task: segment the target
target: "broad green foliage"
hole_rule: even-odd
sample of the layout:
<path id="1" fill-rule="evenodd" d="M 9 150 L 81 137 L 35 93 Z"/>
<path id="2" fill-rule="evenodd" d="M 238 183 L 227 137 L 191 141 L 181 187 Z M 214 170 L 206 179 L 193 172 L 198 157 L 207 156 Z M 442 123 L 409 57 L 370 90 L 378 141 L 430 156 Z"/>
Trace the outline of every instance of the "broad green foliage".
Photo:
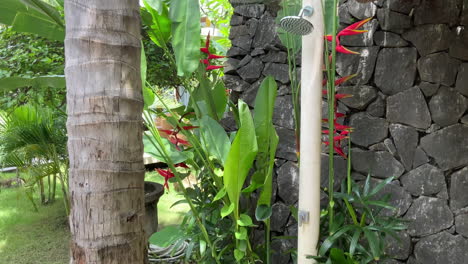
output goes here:
<path id="1" fill-rule="evenodd" d="M 199 64 L 200 54 L 199 50 L 200 46 L 200 13 L 195 10 L 200 10 L 198 0 L 171 0 L 169 15 L 172 22 L 172 44 L 174 51 L 177 64 L 177 71 L 179 76 L 187 76 L 196 70 Z"/>
<path id="2" fill-rule="evenodd" d="M 248 107 L 244 102 L 240 101 L 239 104 L 240 128 L 237 133 L 229 153 L 226 161 L 224 175 L 223 177 L 225 186 L 231 203 L 234 203 L 234 211 L 235 217 L 238 217 L 238 205 L 242 188 L 246 178 L 258 151 L 257 140 L 255 134 L 255 129 L 250 111 Z"/>
<path id="3" fill-rule="evenodd" d="M 205 115 L 201 119 L 199 123 L 200 126 L 201 138 L 207 148 L 208 154 L 215 157 L 224 164 L 228 156 L 229 151 L 231 146 L 229 138 L 224 129 L 221 125 L 210 117 Z"/>
<path id="4" fill-rule="evenodd" d="M 2 4 L 0 6 L 0 23 L 11 26 L 14 31 L 33 33 L 46 38 L 53 40 L 63 41 L 65 36 L 64 26 L 61 17 L 61 15 L 54 6 L 40 0 L 24 0 L 20 1 L 16 0 L 2 0 Z"/>

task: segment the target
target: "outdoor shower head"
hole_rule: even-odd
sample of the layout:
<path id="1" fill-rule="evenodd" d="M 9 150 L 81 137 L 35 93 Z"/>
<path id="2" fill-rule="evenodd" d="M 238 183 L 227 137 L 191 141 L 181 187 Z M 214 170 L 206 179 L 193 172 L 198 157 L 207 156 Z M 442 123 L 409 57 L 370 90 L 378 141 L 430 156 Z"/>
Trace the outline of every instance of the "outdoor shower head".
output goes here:
<path id="1" fill-rule="evenodd" d="M 309 17 L 311 16 L 313 12 L 313 8 L 308 6 L 302 9 L 301 10 L 298 16 L 287 16 L 281 19 L 279 25 L 282 29 L 289 33 L 299 35 L 306 35 L 311 33 L 314 27 L 313 26 L 311 22 L 310 22 L 306 19 L 303 17 Z"/>

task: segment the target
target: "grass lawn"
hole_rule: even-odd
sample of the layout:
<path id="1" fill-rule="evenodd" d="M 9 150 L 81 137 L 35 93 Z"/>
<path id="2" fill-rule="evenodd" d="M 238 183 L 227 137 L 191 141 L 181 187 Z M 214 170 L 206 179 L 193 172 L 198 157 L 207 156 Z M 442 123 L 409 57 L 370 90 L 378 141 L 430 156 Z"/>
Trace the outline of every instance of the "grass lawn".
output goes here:
<path id="1" fill-rule="evenodd" d="M 69 263 L 69 255 L 68 248 L 70 235 L 69 235 L 67 219 L 65 215 L 62 198 L 58 197 L 57 201 L 50 205 L 44 206 L 40 205 L 39 198 L 37 193 L 35 197 L 39 208 L 39 212 L 34 211 L 34 208 L 24 193 L 23 188 L 14 188 L 10 189 L 0 189 L 0 264 L 64 264 Z M 159 228 L 169 225 L 179 224 L 189 207 L 186 204 L 178 205 L 170 209 L 172 204 L 182 198 L 174 189 L 170 183 L 170 191 L 166 191 L 158 203 L 158 208 Z M 154 172 L 147 173 L 146 180 L 162 183 L 165 180 Z M 0 173 L 0 179 L 5 179 L 15 177 L 15 173 Z M 60 196 L 59 188 L 56 193 Z"/>

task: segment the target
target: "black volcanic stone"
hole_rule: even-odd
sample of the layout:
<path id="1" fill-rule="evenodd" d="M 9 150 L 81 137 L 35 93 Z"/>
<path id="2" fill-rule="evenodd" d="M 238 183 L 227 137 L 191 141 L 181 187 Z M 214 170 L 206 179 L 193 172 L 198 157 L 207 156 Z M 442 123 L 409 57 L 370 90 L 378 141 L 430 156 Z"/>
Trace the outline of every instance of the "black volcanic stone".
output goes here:
<path id="1" fill-rule="evenodd" d="M 391 96 L 387 97 L 387 118 L 389 122 L 396 123 L 400 123 L 412 126 L 416 128 L 427 129 L 431 124 L 431 119 L 429 111 L 424 97 L 422 93 L 417 86 L 407 90 Z"/>
<path id="2" fill-rule="evenodd" d="M 460 62 L 456 59 L 452 58 L 445 52 L 431 54 L 424 57 L 422 57 L 418 60 L 418 69 L 422 80 L 427 82 L 438 83 L 448 86 L 452 86 L 455 82 L 455 80 Z"/>
<path id="3" fill-rule="evenodd" d="M 371 2 L 365 3 L 361 3 L 355 0 L 348 0 L 348 7 L 349 13 L 355 17 L 360 20 L 367 19 L 367 18 L 375 16 L 377 10 L 377 6 L 373 3 Z"/>
<path id="4" fill-rule="evenodd" d="M 446 201 L 442 199 L 423 196 L 421 196 L 414 200 L 405 217 L 405 219 L 409 220 L 407 232 L 412 236 L 424 236 L 433 234 L 452 226 L 454 221 L 452 212 L 448 206 Z"/>
<path id="5" fill-rule="evenodd" d="M 285 96 L 279 96 L 276 98 L 273 115 L 273 123 L 278 126 L 284 127 L 290 129 L 294 129 L 293 108 L 292 100 L 292 96 L 291 95 L 287 95 Z"/>
<path id="6" fill-rule="evenodd" d="M 277 171 L 278 192 L 280 197 L 289 205 L 292 205 L 296 203 L 298 199 L 299 183 L 299 170 L 298 165 L 290 161 L 288 161 L 280 167 Z"/>
<path id="7" fill-rule="evenodd" d="M 455 58 L 460 59 L 466 61 L 468 60 L 468 34 L 467 29 L 463 29 L 462 27 L 458 27 L 454 29 L 455 33 L 455 38 L 453 42 L 451 43 L 449 51 L 449 55 Z"/>
<path id="8" fill-rule="evenodd" d="M 346 76 L 358 73 L 359 75 L 349 81 L 351 83 L 367 84 L 371 78 L 373 74 L 378 52 L 380 47 L 374 46 L 372 47 L 357 48 L 352 48 L 352 50 L 360 53 L 360 55 L 354 55 L 338 53 L 337 55 L 336 70 L 340 76 Z"/>
<path id="9" fill-rule="evenodd" d="M 421 0 L 385 0 L 382 6 L 396 12 L 401 13 L 408 15 L 410 14 L 411 10 L 419 5 Z"/>
<path id="10" fill-rule="evenodd" d="M 262 62 L 258 59 L 254 58 L 246 65 L 237 70 L 238 73 L 241 78 L 247 82 L 251 83 L 256 81 L 257 80 L 258 80 L 261 75 L 264 66 Z"/>
<path id="11" fill-rule="evenodd" d="M 419 86 L 419 87 L 423 93 L 426 97 L 430 97 L 435 94 L 438 90 L 440 86 L 441 85 L 433 83 L 425 82 L 421 82 Z"/>
<path id="12" fill-rule="evenodd" d="M 417 51 L 413 48 L 384 48 L 379 53 L 375 69 L 375 82 L 382 92 L 389 95 L 395 94 L 413 86 L 415 80 L 416 74 Z"/>
<path id="13" fill-rule="evenodd" d="M 337 93 L 346 94 L 352 95 L 350 97 L 339 100 L 348 107 L 360 110 L 364 109 L 369 103 L 377 97 L 377 89 L 371 86 L 364 85 L 360 86 L 342 86 L 337 88 Z"/>
<path id="14" fill-rule="evenodd" d="M 436 52 L 446 50 L 448 49 L 453 37 L 452 31 L 450 29 L 446 24 L 430 24 L 418 26 L 406 32 L 402 35 L 404 39 L 410 41 L 417 49 L 420 55 L 423 56 Z"/>
<path id="15" fill-rule="evenodd" d="M 446 0 L 442 1 L 432 0 L 421 0 L 421 4 L 417 6 L 414 12 L 414 22 L 416 25 L 427 24 L 447 24 L 452 25 L 456 24 L 459 16 L 459 5 L 458 7 L 459 0 Z"/>
<path id="16" fill-rule="evenodd" d="M 408 42 L 406 41 L 397 34 L 391 32 L 385 31 L 378 31 L 374 33 L 374 41 L 377 46 L 388 48 L 400 47 L 404 47 L 408 45 Z"/>
<path id="17" fill-rule="evenodd" d="M 427 155 L 422 148 L 418 146 L 415 151 L 415 153 L 413 161 L 413 168 L 416 168 L 420 166 L 429 162 L 429 159 Z"/>
<path id="18" fill-rule="evenodd" d="M 418 133 L 415 128 L 399 124 L 390 124 L 390 133 L 392 137 L 396 147 L 398 155 L 401 161 L 407 170 L 411 170 L 413 163 L 414 155 L 416 148 L 418 144 Z"/>
<path id="19" fill-rule="evenodd" d="M 400 180 L 404 188 L 410 193 L 415 196 L 427 195 L 425 196 L 436 194 L 443 190 L 446 186 L 444 173 L 441 170 L 434 166 L 429 164 L 425 164 L 410 171 L 402 176 Z"/>
<path id="20" fill-rule="evenodd" d="M 459 68 L 456 83 L 456 90 L 465 96 L 467 96 L 468 98 L 468 63 L 463 63 L 465 64 L 461 64 Z"/>
<path id="21" fill-rule="evenodd" d="M 468 100 L 454 89 L 448 87 L 442 86 L 437 93 L 431 99 L 429 103 L 429 109 L 432 114 L 432 118 L 435 123 L 441 126 L 447 126 L 451 125 L 456 124 L 463 115 L 468 108 Z"/>
<path id="22" fill-rule="evenodd" d="M 245 17 L 256 18 L 260 18 L 263 13 L 264 13 L 265 9 L 265 5 L 261 4 L 253 4 L 249 5 L 240 5 L 234 8 L 234 13 Z"/>
<path id="23" fill-rule="evenodd" d="M 267 47 L 273 43 L 275 39 L 276 35 L 276 28 L 275 19 L 270 15 L 271 14 L 265 13 L 258 22 L 258 26 L 256 27 L 256 31 L 253 37 L 253 47 L 258 48 L 263 48 Z"/>
<path id="24" fill-rule="evenodd" d="M 404 260 L 408 258 L 411 252 L 411 239 L 407 232 L 403 231 L 401 231 L 397 233 L 399 240 L 396 239 L 389 235 L 385 237 L 386 247 L 385 252 L 389 257 L 401 260 Z M 398 263 L 400 262 L 395 262 Z"/>
<path id="25" fill-rule="evenodd" d="M 356 148 L 352 150 L 352 165 L 353 169 L 366 175 L 370 173 L 371 176 L 384 179 L 392 176 L 396 178 L 400 177 L 404 173 L 404 169 L 403 165 L 394 158 L 389 152 L 383 151 L 379 151 L 375 152 L 371 151 L 364 151 Z"/>
<path id="26" fill-rule="evenodd" d="M 385 119 L 381 118 L 373 117 L 364 112 L 360 112 L 355 114 L 350 117 L 350 125 L 354 130 L 352 134 L 351 139 L 352 143 L 362 146 L 367 147 L 371 145 L 381 141 L 388 136 L 388 123 Z"/>
<path id="27" fill-rule="evenodd" d="M 468 241 L 460 235 L 453 235 L 445 231 L 440 233 L 425 237 L 418 241 L 415 246 L 414 253 L 417 262 L 414 264 L 440 264 L 460 264 L 465 263 L 468 258 Z"/>
<path id="28" fill-rule="evenodd" d="M 420 144 L 426 154 L 435 159 L 435 161 L 443 171 L 463 166 L 468 164 L 468 153 L 467 149 L 468 143 L 468 125 L 456 124 L 439 130 L 421 138 Z"/>
<path id="29" fill-rule="evenodd" d="M 276 80 L 283 84 L 285 84 L 289 83 L 290 79 L 289 78 L 289 68 L 288 64 L 270 63 L 266 63 L 263 73 L 264 76 L 272 76 Z"/>
<path id="30" fill-rule="evenodd" d="M 466 167 L 454 173 L 450 177 L 451 181 L 450 196 L 451 198 L 450 203 L 450 207 L 454 210 L 461 209 L 468 206 L 468 167 Z"/>
<path id="31" fill-rule="evenodd" d="M 410 18 L 409 16 L 396 12 L 394 12 L 389 9 L 385 8 L 382 8 L 377 11 L 377 17 L 379 21 L 382 30 L 387 31 L 396 31 L 411 28 L 412 24 L 411 16 Z"/>

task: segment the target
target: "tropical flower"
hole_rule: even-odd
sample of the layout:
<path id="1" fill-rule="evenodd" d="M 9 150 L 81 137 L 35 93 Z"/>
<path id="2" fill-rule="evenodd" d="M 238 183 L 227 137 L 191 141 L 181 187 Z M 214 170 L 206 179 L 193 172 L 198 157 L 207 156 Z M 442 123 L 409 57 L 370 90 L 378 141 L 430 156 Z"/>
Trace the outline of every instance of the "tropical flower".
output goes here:
<path id="1" fill-rule="evenodd" d="M 173 144 L 174 144 L 177 150 L 180 150 L 180 145 L 189 146 L 191 146 L 189 142 L 178 137 L 180 131 L 183 130 L 190 130 L 195 129 L 200 127 L 197 126 L 184 126 L 174 129 L 170 130 L 166 129 L 159 129 L 159 131 L 168 135 L 168 140 Z"/>
<path id="2" fill-rule="evenodd" d="M 164 177 L 164 185 L 163 185 L 168 191 L 169 189 L 168 180 L 176 176 L 174 174 L 170 169 L 156 169 L 157 172 L 163 177 Z M 179 163 L 174 165 L 175 167 L 179 167 L 189 169 L 189 167 L 184 163 Z"/>
<path id="3" fill-rule="evenodd" d="M 365 30 L 358 30 L 358 27 L 359 28 L 368 22 L 373 18 L 371 17 L 364 20 L 355 23 L 347 27 L 339 32 L 336 36 L 336 51 L 340 53 L 349 54 L 359 54 L 358 52 L 352 51 L 341 45 L 340 41 L 340 37 L 361 34 L 369 31 Z M 329 35 L 326 35 L 325 37 L 327 41 L 332 41 L 333 36 Z"/>
<path id="4" fill-rule="evenodd" d="M 204 59 L 200 60 L 201 63 L 207 65 L 205 69 L 207 71 L 223 68 L 225 66 L 216 65 L 212 65 L 210 61 L 214 59 L 220 59 L 226 57 L 224 56 L 213 54 L 211 54 L 209 50 L 210 46 L 210 34 L 208 34 L 205 43 L 205 47 L 200 48 L 200 51 L 208 55 L 206 59 Z"/>
<path id="5" fill-rule="evenodd" d="M 172 178 L 176 176 L 169 170 L 171 169 L 165 169 L 167 170 L 161 169 L 156 169 L 157 172 L 163 177 L 164 177 L 164 186 L 168 191 L 169 189 L 168 181 L 171 177 Z"/>

